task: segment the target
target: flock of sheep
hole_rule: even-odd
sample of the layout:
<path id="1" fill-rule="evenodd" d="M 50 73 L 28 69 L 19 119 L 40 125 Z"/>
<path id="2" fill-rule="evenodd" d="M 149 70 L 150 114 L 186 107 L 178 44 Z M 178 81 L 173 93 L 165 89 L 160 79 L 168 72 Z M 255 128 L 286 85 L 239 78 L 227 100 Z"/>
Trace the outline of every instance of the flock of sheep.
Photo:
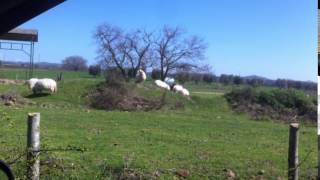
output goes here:
<path id="1" fill-rule="evenodd" d="M 170 91 L 172 91 L 180 94 L 184 96 L 190 96 L 190 94 L 188 90 L 181 85 L 175 83 L 175 80 L 172 78 L 165 78 L 165 81 L 159 80 L 155 80 L 155 83 L 157 87 Z M 139 69 L 137 73 L 137 78 L 136 82 L 139 83 L 143 82 L 145 81 L 147 77 L 145 72 L 143 70 Z"/>
<path id="2" fill-rule="evenodd" d="M 34 94 L 40 93 L 44 91 L 50 91 L 48 92 L 53 93 L 57 92 L 57 84 L 55 80 L 47 78 L 42 79 L 32 78 L 26 81 L 27 86 L 28 84 L 29 89 L 33 91 Z M 174 78 L 166 78 L 165 81 L 158 80 L 154 80 L 157 87 L 170 91 L 171 91 L 182 94 L 184 96 L 188 96 L 190 95 L 189 91 L 182 86 L 183 85 L 175 84 Z M 136 81 L 136 83 L 140 83 L 144 82 L 147 78 L 146 74 L 143 70 L 139 69 L 137 72 Z"/>

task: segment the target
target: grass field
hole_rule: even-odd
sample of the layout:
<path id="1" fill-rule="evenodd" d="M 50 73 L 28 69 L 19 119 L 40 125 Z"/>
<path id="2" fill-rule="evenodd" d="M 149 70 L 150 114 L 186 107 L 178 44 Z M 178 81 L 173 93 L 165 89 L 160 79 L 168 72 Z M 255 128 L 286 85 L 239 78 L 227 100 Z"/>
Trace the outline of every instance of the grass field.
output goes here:
<path id="1" fill-rule="evenodd" d="M 236 173 L 238 179 L 256 179 L 260 171 L 265 179 L 275 179 L 279 177 L 286 179 L 287 173 L 288 125 L 283 123 L 276 123 L 268 120 L 262 121 L 251 120 L 247 115 L 232 112 L 221 94 L 193 94 L 183 110 L 164 109 L 159 111 L 145 112 L 134 112 L 106 111 L 90 109 L 85 104 L 85 94 L 101 81 L 82 73 L 65 72 L 65 81 L 59 83 L 58 93 L 50 96 L 32 97 L 26 87 L 19 85 L 0 85 L 0 93 L 11 91 L 15 91 L 32 100 L 36 104 L 22 107 L 9 107 L 0 105 L 0 159 L 11 161 L 24 151 L 26 144 L 26 117 L 28 112 L 41 112 L 41 145 L 43 149 L 57 149 L 52 151 L 42 153 L 42 179 L 114 179 L 116 175 L 126 172 L 134 172 L 148 179 L 155 174 L 160 174 L 159 179 L 173 179 L 177 177 L 176 172 L 183 170 L 189 172 L 188 179 L 226 179 L 224 169 L 230 169 Z M 300 131 L 300 142 L 299 157 L 302 162 L 300 169 L 300 179 L 316 178 L 317 143 L 316 127 L 302 123 Z M 18 177 L 23 179 L 25 171 L 25 162 L 23 157 L 11 166 Z M 191 91 L 204 92 L 218 92 L 219 88 L 202 85 L 186 84 Z M 149 82 L 144 85 L 134 89 L 141 93 L 148 91 L 156 97 L 162 93 Z M 39 76 L 55 77 L 56 72 L 39 71 Z M 184 98 L 174 94 L 169 93 L 167 98 L 171 100 Z M 15 72 L 7 73 L 5 77 L 14 78 Z"/>
<path id="2" fill-rule="evenodd" d="M 38 69 L 34 69 L 33 73 L 34 77 L 41 78 L 51 78 L 56 79 L 58 74 L 62 73 L 64 79 L 68 79 L 87 78 L 94 78 L 86 72 L 65 71 L 63 70 L 48 70 Z M 16 79 L 21 80 L 25 80 L 26 78 L 27 69 L 10 69 L 0 68 L 0 78 Z"/>

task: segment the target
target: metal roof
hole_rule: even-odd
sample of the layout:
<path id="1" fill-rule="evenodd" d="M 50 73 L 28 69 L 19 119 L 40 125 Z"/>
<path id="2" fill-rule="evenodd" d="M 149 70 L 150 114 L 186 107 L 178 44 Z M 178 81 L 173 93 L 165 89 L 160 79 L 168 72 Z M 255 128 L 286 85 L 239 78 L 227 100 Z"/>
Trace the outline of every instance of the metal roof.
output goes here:
<path id="1" fill-rule="evenodd" d="M 32 29 L 25 29 L 17 28 L 12 30 L 7 33 L 0 35 L 0 39 L 5 40 L 23 41 L 39 42 L 38 41 L 38 30 Z"/>

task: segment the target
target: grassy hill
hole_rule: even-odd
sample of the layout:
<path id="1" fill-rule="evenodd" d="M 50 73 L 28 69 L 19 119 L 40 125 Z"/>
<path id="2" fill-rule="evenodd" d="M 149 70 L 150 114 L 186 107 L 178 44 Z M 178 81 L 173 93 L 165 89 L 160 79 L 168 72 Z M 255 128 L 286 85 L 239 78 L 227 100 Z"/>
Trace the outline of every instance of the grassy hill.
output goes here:
<path id="1" fill-rule="evenodd" d="M 271 121 L 254 121 L 244 114 L 237 114 L 231 111 L 222 95 L 218 94 L 192 93 L 194 91 L 212 92 L 212 88 L 193 84 L 185 84 L 191 91 L 191 100 L 186 102 L 185 108 L 177 110 L 166 108 L 159 111 L 141 112 L 128 112 L 95 110 L 86 106 L 86 93 L 101 81 L 93 78 L 88 78 L 84 75 L 69 73 L 71 78 L 59 83 L 58 93 L 48 96 L 34 97 L 23 85 L 0 85 L 0 93 L 14 91 L 35 102 L 35 104 L 21 107 L 9 107 L 0 105 L 0 142 L 0 158 L 10 162 L 23 154 L 26 146 L 26 117 L 28 112 L 41 112 L 41 146 L 44 151 L 41 155 L 42 165 L 42 178 L 57 179 L 113 179 L 120 176 L 125 177 L 131 176 L 149 178 L 171 179 L 185 173 L 188 179 L 226 179 L 226 169 L 232 170 L 239 179 L 255 179 L 261 174 L 266 179 L 274 179 L 278 177 L 285 179 L 287 175 L 288 125 L 283 123 L 275 123 Z M 299 158 L 303 162 L 300 167 L 300 179 L 307 179 L 316 176 L 317 150 L 316 137 L 316 127 L 302 123 L 300 131 L 300 141 Z M 132 89 L 138 93 L 156 97 L 163 93 L 155 87 L 149 82 Z M 23 178 L 25 171 L 25 155 L 11 165 L 15 173 L 19 178 Z M 170 102 L 184 97 L 168 92 L 167 97 Z M 44 75 L 53 73 L 43 71 Z"/>

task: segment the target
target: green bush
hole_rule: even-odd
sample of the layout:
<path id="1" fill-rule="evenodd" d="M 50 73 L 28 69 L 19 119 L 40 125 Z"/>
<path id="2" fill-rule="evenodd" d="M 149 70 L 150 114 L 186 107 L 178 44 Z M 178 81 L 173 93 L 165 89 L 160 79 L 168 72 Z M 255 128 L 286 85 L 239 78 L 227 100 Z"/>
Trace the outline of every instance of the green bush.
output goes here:
<path id="1" fill-rule="evenodd" d="M 286 120 L 295 120 L 296 118 L 308 121 L 317 122 L 317 102 L 316 97 L 307 95 L 302 91 L 291 89 L 281 89 L 263 90 L 259 90 L 252 88 L 242 88 L 240 89 L 234 89 L 229 93 L 225 94 L 225 97 L 232 107 L 233 108 L 238 111 L 245 111 L 260 117 L 264 116 L 268 116 L 272 118 Z"/>
<path id="2" fill-rule="evenodd" d="M 239 89 L 235 89 L 230 92 L 226 94 L 225 93 L 225 98 L 226 98 L 228 102 L 233 103 L 238 103 L 251 102 L 255 102 L 257 100 L 258 96 L 257 91 L 255 89 L 251 88 L 241 88 Z"/>
<path id="3" fill-rule="evenodd" d="M 161 71 L 158 69 L 153 69 L 151 75 L 152 79 L 160 79 L 161 75 Z"/>

